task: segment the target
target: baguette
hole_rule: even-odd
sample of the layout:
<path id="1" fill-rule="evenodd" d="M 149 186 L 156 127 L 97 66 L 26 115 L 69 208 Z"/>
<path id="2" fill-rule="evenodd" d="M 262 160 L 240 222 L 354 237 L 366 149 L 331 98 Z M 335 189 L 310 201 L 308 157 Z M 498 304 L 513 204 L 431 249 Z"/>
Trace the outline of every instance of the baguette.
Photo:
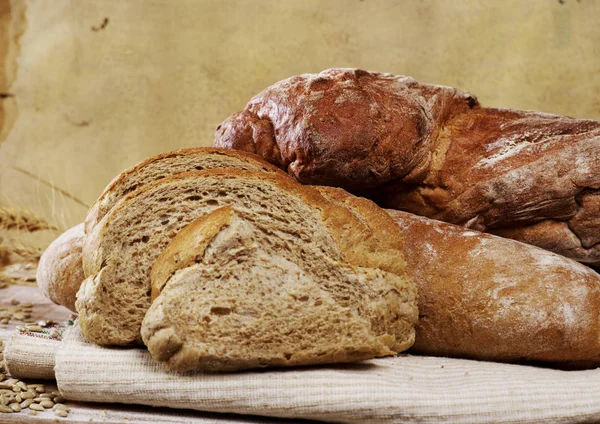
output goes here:
<path id="1" fill-rule="evenodd" d="M 340 189 L 328 187 L 319 187 L 320 192 L 333 203 L 346 207 L 365 222 L 375 234 L 381 232 L 382 222 L 394 219 L 404 239 L 404 254 L 407 272 L 417 287 L 419 311 L 416 339 L 411 352 L 433 355 L 508 362 L 530 361 L 556 363 L 577 362 L 585 366 L 596 366 L 600 357 L 600 275 L 580 263 L 536 247 L 442 222 L 394 210 L 385 211 L 366 199 L 355 197 Z"/>
<path id="2" fill-rule="evenodd" d="M 449 87 L 421 84 L 411 78 L 354 69 L 330 69 L 317 74 L 300 75 L 278 82 L 253 98 L 242 111 L 234 114 L 218 126 L 213 146 L 254 152 L 285 170 L 302 183 L 341 187 L 374 200 L 383 207 L 401 210 L 530 243 L 593 266 L 600 264 L 600 123 L 544 113 L 481 107 L 474 95 Z"/>

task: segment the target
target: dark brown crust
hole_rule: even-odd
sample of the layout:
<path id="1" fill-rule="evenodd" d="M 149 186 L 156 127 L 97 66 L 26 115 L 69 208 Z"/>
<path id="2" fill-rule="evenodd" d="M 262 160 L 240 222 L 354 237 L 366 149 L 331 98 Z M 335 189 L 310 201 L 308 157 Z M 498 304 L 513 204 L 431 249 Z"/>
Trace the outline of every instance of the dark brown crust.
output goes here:
<path id="1" fill-rule="evenodd" d="M 474 96 L 453 88 L 420 84 L 410 78 L 353 69 L 331 69 L 318 74 L 296 76 L 275 84 L 254 97 L 244 110 L 233 115 L 220 125 L 215 135 L 214 146 L 250 151 L 283 168 L 300 182 L 341 187 L 373 199 L 382 206 L 411 212 L 483 231 L 493 232 L 541 246 L 580 261 L 600 265 L 600 122 L 535 112 L 480 107 Z M 546 220 L 567 223 L 562 226 L 538 226 L 534 232 L 530 227 Z M 566 230 L 569 234 L 568 241 L 562 240 Z"/>

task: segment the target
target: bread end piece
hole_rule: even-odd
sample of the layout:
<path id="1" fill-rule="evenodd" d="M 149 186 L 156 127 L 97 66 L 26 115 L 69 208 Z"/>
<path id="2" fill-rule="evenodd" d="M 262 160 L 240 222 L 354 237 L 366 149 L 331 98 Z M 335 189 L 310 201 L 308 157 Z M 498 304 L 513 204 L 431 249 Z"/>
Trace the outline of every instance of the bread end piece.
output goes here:
<path id="1" fill-rule="evenodd" d="M 72 311 L 76 311 L 75 306 L 76 294 L 85 278 L 82 262 L 82 248 L 84 240 L 84 229 L 83 224 L 79 224 L 65 232 L 50 244 L 41 256 L 36 277 L 38 286 L 47 297 L 55 303 L 66 307 Z"/>

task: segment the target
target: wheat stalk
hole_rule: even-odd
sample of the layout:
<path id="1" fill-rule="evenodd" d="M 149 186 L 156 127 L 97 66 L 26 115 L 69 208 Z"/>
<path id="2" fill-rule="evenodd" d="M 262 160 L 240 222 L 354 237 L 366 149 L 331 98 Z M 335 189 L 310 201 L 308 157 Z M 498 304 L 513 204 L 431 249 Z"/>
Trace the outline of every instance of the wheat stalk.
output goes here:
<path id="1" fill-rule="evenodd" d="M 28 281 L 16 279 L 6 275 L 1 272 L 0 273 L 0 289 L 8 287 L 10 285 L 19 285 L 36 286 L 38 282 L 32 281 Z"/>
<path id="2" fill-rule="evenodd" d="M 0 268 L 1 268 L 9 264 L 10 264 L 11 258 L 10 260 L 11 251 L 0 245 Z"/>
<path id="3" fill-rule="evenodd" d="M 32 232 L 43 230 L 57 230 L 59 229 L 55 226 L 27 211 L 21 209 L 1 207 L 0 205 L 0 229 L 13 230 Z"/>

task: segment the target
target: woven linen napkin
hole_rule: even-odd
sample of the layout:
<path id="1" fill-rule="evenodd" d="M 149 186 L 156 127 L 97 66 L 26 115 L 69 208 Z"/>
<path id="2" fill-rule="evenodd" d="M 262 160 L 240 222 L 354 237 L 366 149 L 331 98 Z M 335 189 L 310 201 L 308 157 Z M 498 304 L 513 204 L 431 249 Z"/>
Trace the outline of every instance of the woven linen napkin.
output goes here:
<path id="1" fill-rule="evenodd" d="M 54 379 L 55 353 L 57 348 L 61 345 L 61 341 L 44 335 L 27 332 L 22 332 L 17 330 L 12 335 L 4 351 L 4 357 L 8 373 L 13 377 L 28 379 Z"/>
<path id="2" fill-rule="evenodd" d="M 65 332 L 63 343 L 56 351 L 55 373 L 60 391 L 67 399 L 86 401 L 128 403 L 275 417 L 290 417 L 342 422 L 443 423 L 535 423 L 600 422 L 600 370 L 576 371 L 562 371 L 533 367 L 424 356 L 403 356 L 366 361 L 359 364 L 222 374 L 179 374 L 168 372 L 143 349 L 103 348 L 87 342 L 82 337 L 78 326 L 73 326 Z"/>

